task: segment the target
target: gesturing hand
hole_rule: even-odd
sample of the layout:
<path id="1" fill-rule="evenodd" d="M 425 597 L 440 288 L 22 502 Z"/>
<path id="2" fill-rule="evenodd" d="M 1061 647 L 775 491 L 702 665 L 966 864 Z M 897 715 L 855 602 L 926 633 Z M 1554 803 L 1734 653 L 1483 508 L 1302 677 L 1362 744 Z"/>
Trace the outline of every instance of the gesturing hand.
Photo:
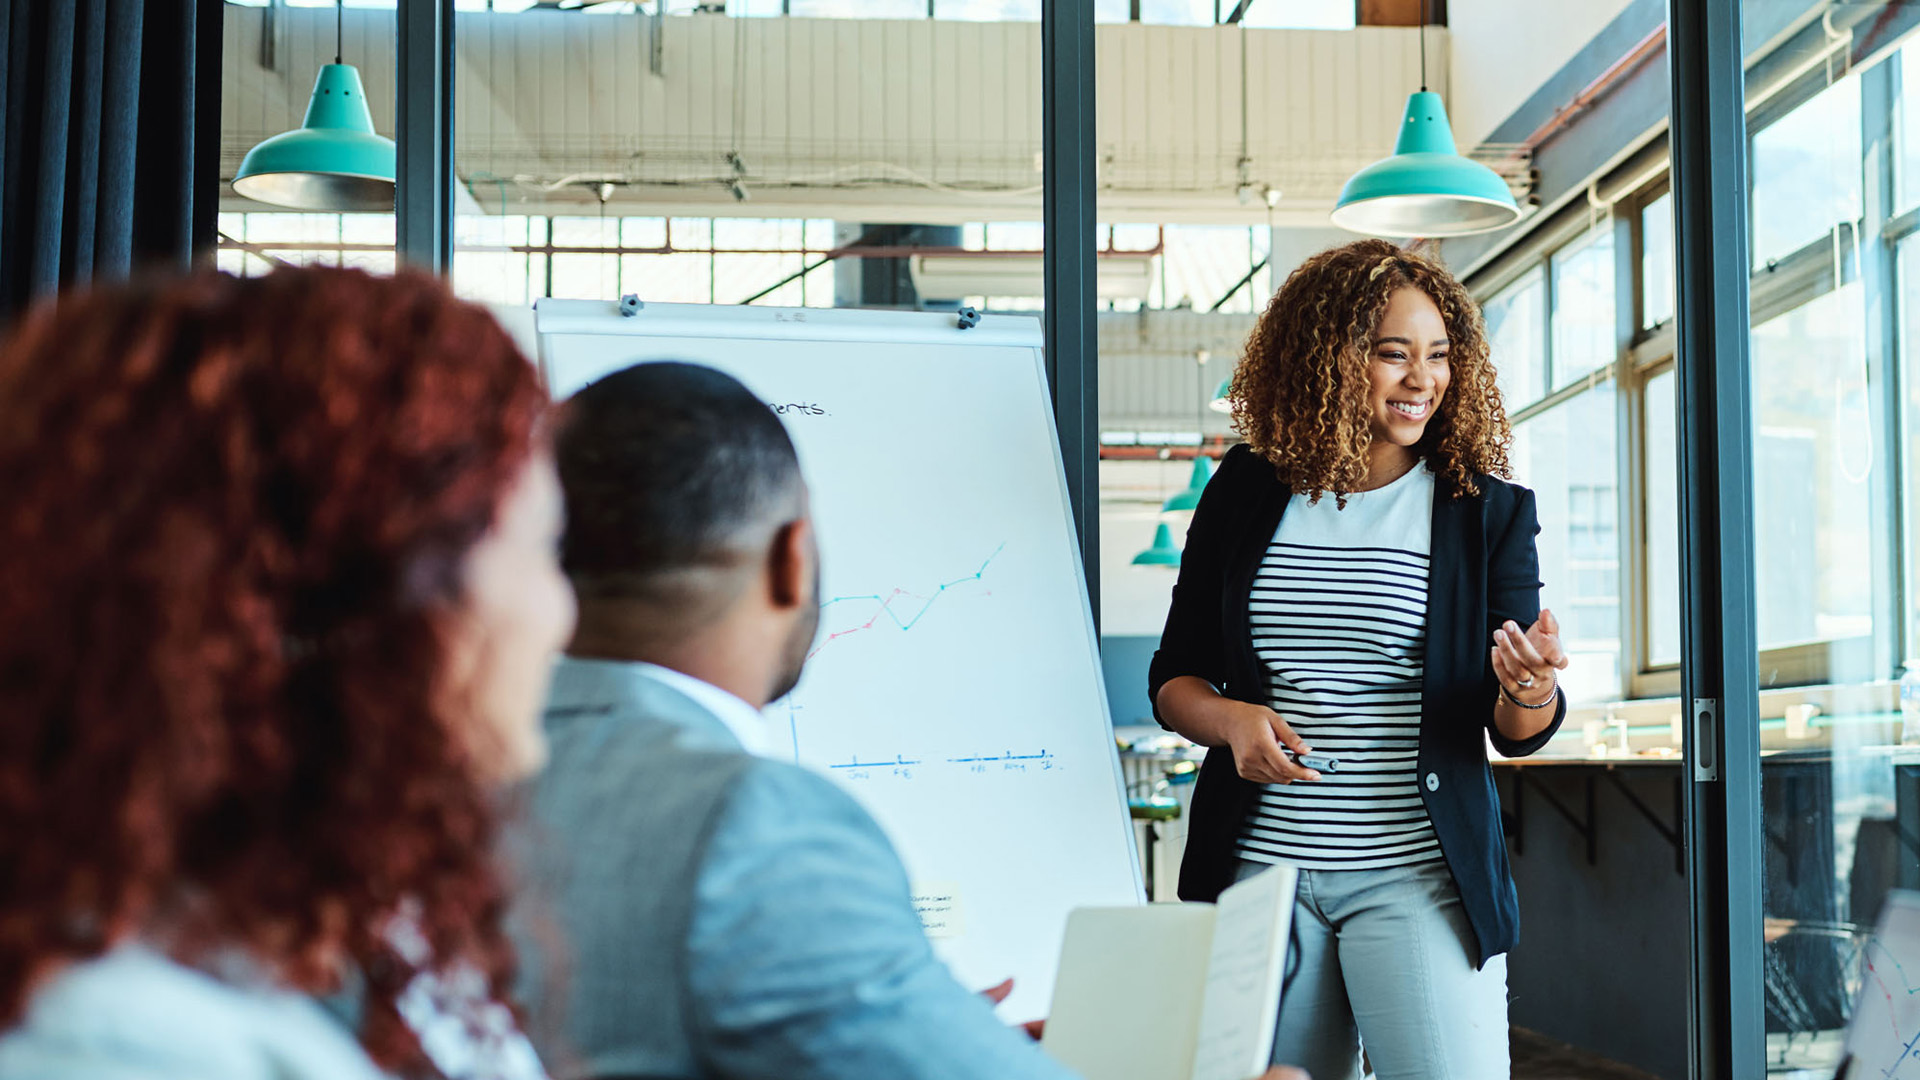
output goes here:
<path id="1" fill-rule="evenodd" d="M 1543 608 L 1536 622 L 1523 632 L 1516 622 L 1509 620 L 1493 632 L 1495 644 L 1490 653 L 1497 677 L 1507 693 L 1516 700 L 1531 705 L 1549 700 L 1555 691 L 1554 671 L 1567 667 L 1569 662 L 1561 643 L 1557 620 L 1549 610 Z"/>
<path id="2" fill-rule="evenodd" d="M 1285 753 L 1289 749 L 1298 754 L 1311 753 L 1311 748 L 1282 717 L 1269 708 L 1236 701 L 1228 703 L 1235 711 L 1227 737 L 1240 777 L 1253 782 L 1286 784 L 1301 780 L 1320 780 L 1321 773 L 1298 764 Z"/>
<path id="3" fill-rule="evenodd" d="M 990 1004 L 997 1006 L 1006 1000 L 1013 990 L 1014 982 L 1013 978 L 1007 978 L 1000 983 L 981 991 L 981 996 L 987 999 Z M 1021 1023 L 1018 1027 L 1031 1039 L 1038 1041 L 1043 1037 L 1045 1018 Z"/>

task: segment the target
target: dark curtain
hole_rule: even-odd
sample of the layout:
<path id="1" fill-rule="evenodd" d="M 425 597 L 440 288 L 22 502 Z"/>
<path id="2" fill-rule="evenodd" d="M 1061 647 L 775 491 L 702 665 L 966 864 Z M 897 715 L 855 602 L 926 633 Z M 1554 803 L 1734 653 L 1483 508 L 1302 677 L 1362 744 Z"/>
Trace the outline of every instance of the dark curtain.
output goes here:
<path id="1" fill-rule="evenodd" d="M 213 244 L 217 210 L 222 0 L 0 0 L 0 54 L 5 70 L 0 89 L 0 322 L 34 299 L 72 283 L 123 276 L 146 266 L 184 269 Z"/>

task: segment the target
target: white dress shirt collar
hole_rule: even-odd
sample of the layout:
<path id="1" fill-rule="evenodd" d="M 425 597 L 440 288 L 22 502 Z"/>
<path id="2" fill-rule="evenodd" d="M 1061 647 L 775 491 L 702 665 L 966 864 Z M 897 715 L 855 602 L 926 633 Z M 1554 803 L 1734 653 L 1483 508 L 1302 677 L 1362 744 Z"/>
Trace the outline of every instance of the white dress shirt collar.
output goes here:
<path id="1" fill-rule="evenodd" d="M 724 724 L 747 752 L 760 757 L 772 756 L 773 741 L 765 718 L 746 701 L 729 692 L 683 672 L 652 663 L 640 662 L 635 665 L 643 674 L 690 698 Z"/>

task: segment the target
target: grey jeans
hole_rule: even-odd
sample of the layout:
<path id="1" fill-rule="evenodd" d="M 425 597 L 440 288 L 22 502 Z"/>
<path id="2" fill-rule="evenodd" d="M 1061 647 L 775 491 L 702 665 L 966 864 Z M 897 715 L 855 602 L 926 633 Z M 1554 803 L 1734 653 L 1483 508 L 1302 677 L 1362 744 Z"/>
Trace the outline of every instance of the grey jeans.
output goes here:
<path id="1" fill-rule="evenodd" d="M 1444 862 L 1373 870 L 1301 870 L 1272 1062 L 1303 1067 L 1317 1080 L 1353 1080 L 1359 1076 L 1359 1051 L 1363 1044 L 1378 1080 L 1498 1080 L 1509 1076 L 1505 956 L 1494 957 L 1480 970 L 1473 966 L 1474 941 L 1456 888 Z M 1241 861 L 1236 880 L 1264 868 L 1264 864 Z"/>

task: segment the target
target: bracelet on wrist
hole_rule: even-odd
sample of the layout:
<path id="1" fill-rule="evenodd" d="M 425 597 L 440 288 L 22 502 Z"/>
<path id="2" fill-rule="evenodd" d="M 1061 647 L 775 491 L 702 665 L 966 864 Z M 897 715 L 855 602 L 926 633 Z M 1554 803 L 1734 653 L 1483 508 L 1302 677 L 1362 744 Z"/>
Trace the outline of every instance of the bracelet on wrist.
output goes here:
<path id="1" fill-rule="evenodd" d="M 1501 694 L 1509 702 L 1517 707 L 1528 710 L 1536 710 L 1543 709 L 1554 703 L 1560 695 L 1560 688 L 1557 682 L 1557 677 L 1552 678 L 1552 691 L 1547 698 L 1538 703 L 1531 704 L 1518 699 L 1506 686 L 1504 682 L 1500 683 Z"/>

